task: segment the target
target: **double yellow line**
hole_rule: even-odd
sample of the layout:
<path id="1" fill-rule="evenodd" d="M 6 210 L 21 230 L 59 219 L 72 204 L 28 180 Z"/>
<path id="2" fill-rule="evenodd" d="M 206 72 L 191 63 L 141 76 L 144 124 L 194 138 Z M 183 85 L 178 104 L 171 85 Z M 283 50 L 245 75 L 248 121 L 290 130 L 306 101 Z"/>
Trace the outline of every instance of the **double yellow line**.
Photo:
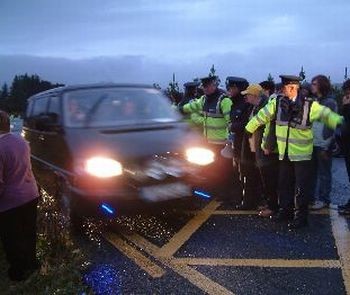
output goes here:
<path id="1" fill-rule="evenodd" d="M 214 200 L 201 210 L 197 212 L 191 220 L 162 247 L 158 247 L 141 236 L 137 234 L 122 234 L 122 237 L 114 233 L 106 233 L 105 238 L 121 252 L 130 259 L 153 278 L 161 278 L 166 272 L 165 268 L 171 269 L 208 294 L 212 295 L 221 294 L 233 294 L 232 292 L 199 272 L 190 266 L 196 265 L 217 266 L 241 266 L 254 267 L 287 268 L 341 268 L 346 292 L 350 295 L 350 233 L 345 220 L 332 210 L 330 214 L 332 225 L 332 229 L 338 251 L 339 260 L 318 260 L 296 259 L 291 260 L 285 259 L 229 259 L 195 258 L 175 258 L 174 255 L 207 220 L 213 215 L 237 215 L 256 214 L 256 212 L 217 210 L 220 207 L 221 203 Z M 324 210 L 315 214 L 329 214 L 329 210 Z"/>

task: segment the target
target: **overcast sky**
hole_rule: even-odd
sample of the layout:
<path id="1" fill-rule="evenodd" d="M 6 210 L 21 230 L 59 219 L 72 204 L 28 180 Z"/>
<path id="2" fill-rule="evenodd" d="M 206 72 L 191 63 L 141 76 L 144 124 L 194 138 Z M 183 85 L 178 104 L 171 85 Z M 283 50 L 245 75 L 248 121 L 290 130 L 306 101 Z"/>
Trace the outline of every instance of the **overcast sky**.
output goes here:
<path id="1" fill-rule="evenodd" d="M 37 73 L 42 79 L 70 84 L 102 81 L 159 83 L 164 86 L 170 81 L 174 71 L 180 83 L 193 78 L 206 75 L 213 63 L 223 81 L 227 75 L 243 76 L 252 82 L 264 80 L 270 72 L 277 80 L 279 73 L 298 74 L 302 64 L 309 79 L 315 74 L 324 73 L 336 82 L 342 82 L 344 78 L 344 66 L 350 66 L 350 0 L 306 0 L 302 1 L 260 0 L 172 0 L 125 0 L 0 0 L 0 83 L 10 82 L 15 74 L 28 73 Z"/>

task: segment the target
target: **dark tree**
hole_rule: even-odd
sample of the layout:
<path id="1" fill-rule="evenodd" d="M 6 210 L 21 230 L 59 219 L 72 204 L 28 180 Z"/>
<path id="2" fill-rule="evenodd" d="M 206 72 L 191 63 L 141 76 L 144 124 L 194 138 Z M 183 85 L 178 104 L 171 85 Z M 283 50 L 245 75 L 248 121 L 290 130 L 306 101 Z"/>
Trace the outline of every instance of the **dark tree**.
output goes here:
<path id="1" fill-rule="evenodd" d="M 27 73 L 23 75 L 16 75 L 13 80 L 10 88 L 10 92 L 6 100 L 4 108 L 11 113 L 19 115 L 23 114 L 25 110 L 27 103 L 27 99 L 31 96 L 37 93 L 54 88 L 64 85 L 62 84 L 54 84 L 48 81 L 43 80 L 42 81 L 38 75 L 33 75 L 29 76 Z"/>
<path id="2" fill-rule="evenodd" d="M 8 98 L 9 94 L 8 89 L 8 87 L 6 83 L 5 82 L 1 88 L 0 95 L 0 99 L 4 99 Z"/>

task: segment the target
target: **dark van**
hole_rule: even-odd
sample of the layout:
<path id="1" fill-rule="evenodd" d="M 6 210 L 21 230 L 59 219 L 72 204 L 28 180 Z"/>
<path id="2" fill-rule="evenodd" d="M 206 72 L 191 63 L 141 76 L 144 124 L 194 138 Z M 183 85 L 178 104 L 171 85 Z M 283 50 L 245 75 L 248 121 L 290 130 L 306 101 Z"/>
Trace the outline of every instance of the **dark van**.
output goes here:
<path id="1" fill-rule="evenodd" d="M 58 195 L 61 202 L 70 213 L 88 215 L 100 212 L 110 216 L 117 215 L 127 209 L 137 209 L 146 210 L 148 204 L 153 207 L 161 203 L 186 199 L 193 200 L 212 197 L 205 188 L 208 181 L 203 172 L 210 168 L 214 161 L 214 153 L 206 147 L 200 135 L 190 130 L 165 96 L 158 90 L 150 86 L 138 85 L 98 84 L 61 87 L 37 94 L 30 98 L 25 116 L 22 134 L 31 146 L 33 165 L 45 177 L 38 177 L 41 186 L 46 187 L 58 183 Z"/>

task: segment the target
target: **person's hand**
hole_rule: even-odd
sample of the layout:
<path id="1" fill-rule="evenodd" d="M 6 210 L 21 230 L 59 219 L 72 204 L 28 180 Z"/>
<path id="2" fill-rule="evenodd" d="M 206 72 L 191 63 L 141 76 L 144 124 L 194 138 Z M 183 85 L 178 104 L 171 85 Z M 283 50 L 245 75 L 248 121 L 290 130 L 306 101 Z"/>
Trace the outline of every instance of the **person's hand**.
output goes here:
<path id="1" fill-rule="evenodd" d="M 348 95 L 343 96 L 343 101 L 342 99 L 343 105 L 349 105 L 350 103 L 350 94 L 346 94 Z"/>
<path id="2" fill-rule="evenodd" d="M 264 155 L 268 156 L 269 154 L 270 156 L 271 152 L 269 149 L 263 148 L 262 148 Z"/>

